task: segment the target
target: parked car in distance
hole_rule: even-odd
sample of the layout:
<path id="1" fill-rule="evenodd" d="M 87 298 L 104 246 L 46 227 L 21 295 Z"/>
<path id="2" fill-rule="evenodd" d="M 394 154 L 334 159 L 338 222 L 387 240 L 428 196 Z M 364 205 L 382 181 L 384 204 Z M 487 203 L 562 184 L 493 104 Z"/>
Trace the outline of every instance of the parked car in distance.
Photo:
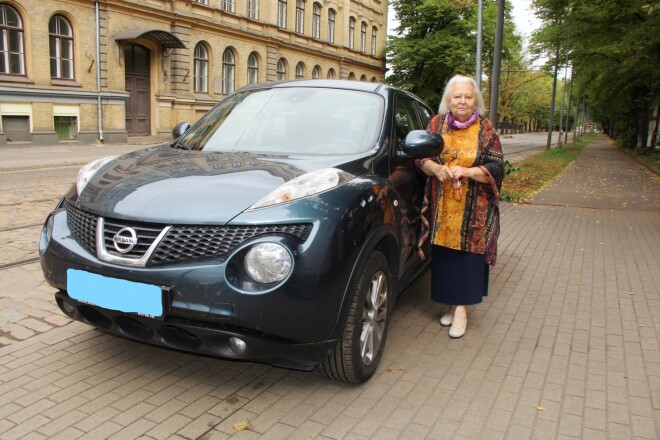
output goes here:
<path id="1" fill-rule="evenodd" d="M 230 359 L 256 361 L 289 368 L 318 371 L 331 379 L 361 384 L 374 374 L 382 355 L 394 300 L 426 266 L 416 249 L 424 181 L 413 160 L 440 153 L 442 137 L 424 130 L 434 112 L 413 94 L 380 84 L 345 81 L 306 80 L 263 84 L 243 88 L 222 100 L 195 124 L 176 126 L 177 139 L 169 144 L 146 148 L 117 157 L 100 159 L 82 167 L 77 180 L 45 222 L 39 246 L 41 264 L 46 281 L 56 288 L 56 302 L 67 316 L 106 331 L 147 343 Z"/>

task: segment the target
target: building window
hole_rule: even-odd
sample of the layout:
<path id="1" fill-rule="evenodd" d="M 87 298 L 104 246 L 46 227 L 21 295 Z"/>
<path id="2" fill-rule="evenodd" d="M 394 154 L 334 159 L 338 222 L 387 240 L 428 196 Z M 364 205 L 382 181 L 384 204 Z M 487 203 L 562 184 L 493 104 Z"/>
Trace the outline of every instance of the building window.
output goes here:
<path id="1" fill-rule="evenodd" d="M 334 43 L 335 39 L 335 25 L 336 13 L 334 10 L 330 9 L 328 12 L 328 34 L 327 38 L 329 43 Z"/>
<path id="2" fill-rule="evenodd" d="M 258 56 L 254 52 L 249 55 L 248 60 L 247 77 L 249 85 L 258 83 Z"/>
<path id="3" fill-rule="evenodd" d="M 304 64 L 301 62 L 300 62 L 296 65 L 295 74 L 295 79 L 303 79 L 304 73 Z"/>
<path id="4" fill-rule="evenodd" d="M 318 3 L 314 3 L 313 7 L 312 28 L 312 37 L 318 39 L 320 38 L 320 33 L 321 11 L 321 5 Z"/>
<path id="5" fill-rule="evenodd" d="M 228 48 L 224 51 L 223 56 L 222 84 L 222 94 L 228 94 L 233 92 L 235 87 L 235 59 L 234 54 L 232 50 Z"/>
<path id="6" fill-rule="evenodd" d="M 351 17 L 349 20 L 349 24 L 348 43 L 348 47 L 351 49 L 355 48 L 354 47 L 354 40 L 355 26 L 356 22 L 355 18 Z"/>
<path id="7" fill-rule="evenodd" d="M 284 58 L 280 58 L 277 64 L 277 81 L 281 81 L 286 79 L 286 62 Z"/>
<path id="8" fill-rule="evenodd" d="M 319 79 L 321 76 L 321 69 L 318 65 L 314 67 L 312 73 L 312 78 L 315 79 Z"/>
<path id="9" fill-rule="evenodd" d="M 372 83 L 376 83 L 377 81 L 376 77 L 372 77 L 370 81 Z"/>
<path id="10" fill-rule="evenodd" d="M 362 76 L 361 74 L 360 81 L 367 82 L 367 78 L 366 75 L 363 74 Z"/>
<path id="11" fill-rule="evenodd" d="M 278 27 L 284 29 L 286 29 L 287 25 L 287 4 L 286 0 L 278 0 Z"/>
<path id="12" fill-rule="evenodd" d="M 235 0 L 222 0 L 222 9 L 227 12 L 234 13 L 235 13 Z"/>
<path id="13" fill-rule="evenodd" d="M 25 75 L 25 67 L 24 38 L 22 21 L 20 16 L 15 9 L 6 4 L 0 4 L 0 73 L 14 75 Z"/>
<path id="14" fill-rule="evenodd" d="M 355 80 L 356 78 L 354 73 L 352 72 L 350 72 L 348 76 L 348 80 Z"/>
<path id="15" fill-rule="evenodd" d="M 366 42 L 367 28 L 367 24 L 364 22 L 362 22 L 361 25 L 360 46 L 360 52 L 364 53 L 366 50 Z"/>
<path id="16" fill-rule="evenodd" d="M 72 28 L 67 19 L 59 15 L 54 15 L 49 22 L 50 60 L 51 77 L 57 79 L 73 79 L 73 35 Z"/>
<path id="17" fill-rule="evenodd" d="M 194 55 L 194 92 L 208 93 L 208 72 L 209 62 L 208 51 L 206 47 L 203 43 L 199 43 L 195 46 Z"/>
<path id="18" fill-rule="evenodd" d="M 371 55 L 375 56 L 376 54 L 377 34 L 378 30 L 376 27 L 372 27 L 371 46 Z"/>
<path id="19" fill-rule="evenodd" d="M 204 5 L 208 5 L 208 0 L 193 0 L 193 3 L 196 3 Z"/>
<path id="20" fill-rule="evenodd" d="M 259 0 L 248 0 L 247 5 L 247 10 L 248 18 L 256 20 L 260 19 L 259 18 Z"/>
<path id="21" fill-rule="evenodd" d="M 327 75 L 327 79 L 334 79 L 335 77 L 335 73 L 334 69 L 330 68 L 328 71 Z"/>
<path id="22" fill-rule="evenodd" d="M 76 135 L 77 118 L 68 116 L 54 116 L 54 127 L 58 137 L 58 140 L 71 140 L 75 139 Z"/>
<path id="23" fill-rule="evenodd" d="M 295 28 L 295 32 L 302 34 L 304 33 L 304 20 L 305 4 L 304 0 L 296 0 L 296 15 Z"/>

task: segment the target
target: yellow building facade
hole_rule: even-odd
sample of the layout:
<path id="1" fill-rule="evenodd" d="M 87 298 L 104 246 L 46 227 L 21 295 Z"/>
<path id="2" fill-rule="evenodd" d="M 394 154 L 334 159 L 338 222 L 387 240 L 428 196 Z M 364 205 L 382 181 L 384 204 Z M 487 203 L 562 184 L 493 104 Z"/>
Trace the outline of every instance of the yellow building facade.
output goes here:
<path id="1" fill-rule="evenodd" d="M 194 122 L 224 96 L 245 85 L 281 80 L 327 78 L 380 82 L 384 80 L 387 9 L 387 0 L 25 0 L 0 0 L 0 146 L 25 142 L 36 144 L 152 141 L 171 139 L 171 129 L 180 121 Z"/>

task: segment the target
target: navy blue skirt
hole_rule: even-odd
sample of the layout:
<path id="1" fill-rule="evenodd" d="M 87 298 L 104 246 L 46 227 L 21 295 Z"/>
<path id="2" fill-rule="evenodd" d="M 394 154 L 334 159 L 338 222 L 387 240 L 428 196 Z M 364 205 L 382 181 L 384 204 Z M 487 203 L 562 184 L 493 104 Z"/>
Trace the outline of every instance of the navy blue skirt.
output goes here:
<path id="1" fill-rule="evenodd" d="M 485 255 L 455 250 L 441 246 L 432 245 L 432 291 L 431 296 L 434 301 L 450 305 L 468 305 L 482 303 L 482 297 L 488 295 L 489 267 L 485 262 Z"/>

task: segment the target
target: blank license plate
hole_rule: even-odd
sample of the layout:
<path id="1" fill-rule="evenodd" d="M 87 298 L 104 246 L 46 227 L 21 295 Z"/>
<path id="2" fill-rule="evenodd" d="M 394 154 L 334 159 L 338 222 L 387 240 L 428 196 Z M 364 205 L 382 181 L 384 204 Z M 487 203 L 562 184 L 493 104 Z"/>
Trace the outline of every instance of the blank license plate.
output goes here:
<path id="1" fill-rule="evenodd" d="M 163 313 L 163 304 L 161 288 L 156 286 L 119 279 L 112 278 L 75 269 L 67 269 L 67 290 L 70 297 L 79 301 L 112 310 L 152 317 L 161 317 Z"/>

